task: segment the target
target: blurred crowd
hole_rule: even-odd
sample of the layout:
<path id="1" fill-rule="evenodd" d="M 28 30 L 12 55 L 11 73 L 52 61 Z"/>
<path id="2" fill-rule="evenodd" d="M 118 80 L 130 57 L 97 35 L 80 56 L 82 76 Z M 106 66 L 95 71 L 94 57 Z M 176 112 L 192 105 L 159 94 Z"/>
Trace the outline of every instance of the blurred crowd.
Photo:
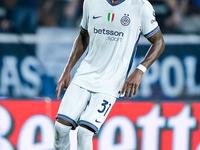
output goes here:
<path id="1" fill-rule="evenodd" d="M 200 0 L 163 0 L 168 9 L 168 12 L 164 19 L 162 23 L 163 31 L 163 32 L 172 33 L 193 33 L 200 34 Z"/>
<path id="2" fill-rule="evenodd" d="M 77 27 L 80 21 L 82 14 L 82 8 L 83 0 L 1 0 L 0 3 L 0 32 L 4 32 L 25 33 L 35 33 L 38 27 Z"/>
<path id="3" fill-rule="evenodd" d="M 84 0 L 0 0 L 0 32 L 13 33 L 35 33 L 38 27 L 61 27 L 65 28 L 78 27 L 82 16 L 82 5 Z M 165 33 L 189 33 L 200 34 L 200 0 L 149 0 L 152 4 L 156 12 L 157 19 L 164 34 Z"/>

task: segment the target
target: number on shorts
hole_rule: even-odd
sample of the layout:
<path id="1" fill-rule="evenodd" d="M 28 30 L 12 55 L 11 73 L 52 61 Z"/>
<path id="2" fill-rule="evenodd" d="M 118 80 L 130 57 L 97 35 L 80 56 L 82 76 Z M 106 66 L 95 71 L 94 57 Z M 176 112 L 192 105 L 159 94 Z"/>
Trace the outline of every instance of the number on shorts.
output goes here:
<path id="1" fill-rule="evenodd" d="M 102 104 L 101 104 L 103 107 L 103 109 L 101 110 L 98 109 L 98 112 L 101 113 L 105 112 L 104 115 L 104 117 L 111 106 L 111 103 L 108 103 L 109 102 L 105 100 L 104 99 Z M 106 108 L 108 104 L 109 104 L 108 108 L 106 110 Z"/>

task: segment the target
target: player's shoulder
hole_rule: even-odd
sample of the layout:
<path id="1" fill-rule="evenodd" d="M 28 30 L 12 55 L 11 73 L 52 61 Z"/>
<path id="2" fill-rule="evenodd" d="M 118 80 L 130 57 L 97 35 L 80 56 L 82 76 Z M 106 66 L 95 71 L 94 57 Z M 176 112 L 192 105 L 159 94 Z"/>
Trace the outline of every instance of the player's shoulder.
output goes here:
<path id="1" fill-rule="evenodd" d="M 137 4 L 138 7 L 142 10 L 146 10 L 146 11 L 154 9 L 153 8 L 153 7 L 149 1 L 147 0 L 131 0 L 132 2 L 132 4 Z"/>
<path id="2" fill-rule="evenodd" d="M 151 3 L 147 0 L 140 0 L 143 4 L 144 7 L 152 7 Z"/>
<path id="3" fill-rule="evenodd" d="M 98 2 L 99 2 L 99 0 L 84 0 L 84 2 L 91 3 L 95 2 L 93 3 Z"/>
<path id="4" fill-rule="evenodd" d="M 151 3 L 147 0 L 128 0 L 132 3 L 129 4 L 136 5 L 139 7 L 152 7 Z"/>
<path id="5" fill-rule="evenodd" d="M 101 4 L 101 0 L 84 0 L 84 3 L 87 3 L 87 5 L 92 6 L 94 6 L 98 4 L 98 5 Z"/>

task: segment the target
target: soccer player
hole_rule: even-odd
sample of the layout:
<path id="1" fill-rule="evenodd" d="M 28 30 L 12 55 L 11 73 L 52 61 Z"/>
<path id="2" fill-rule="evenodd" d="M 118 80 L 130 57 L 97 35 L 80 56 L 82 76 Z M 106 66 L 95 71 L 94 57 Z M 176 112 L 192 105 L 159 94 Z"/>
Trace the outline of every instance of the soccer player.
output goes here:
<path id="1" fill-rule="evenodd" d="M 57 98 L 60 99 L 60 93 L 63 87 L 66 91 L 62 100 L 56 117 L 55 128 L 55 138 L 54 145 L 57 150 L 66 150 L 70 149 L 69 132 L 79 126 L 77 134 L 77 150 L 92 150 L 92 140 L 93 134 L 97 134 L 101 126 L 105 120 L 116 100 L 120 94 L 124 94 L 125 97 L 130 97 L 136 94 L 142 77 L 144 73 L 160 55 L 164 50 L 164 42 L 163 37 L 155 17 L 155 12 L 150 3 L 146 0 L 85 0 L 83 7 L 83 17 L 81 23 L 81 29 L 79 34 L 74 43 L 69 60 L 59 80 L 56 91 L 57 93 Z M 135 54 L 139 38 L 141 33 L 151 42 L 151 46 L 148 51 L 144 59 L 131 75 L 127 77 L 129 71 Z M 80 65 L 70 84 L 70 71 L 85 51 L 89 45 L 88 53 Z"/>

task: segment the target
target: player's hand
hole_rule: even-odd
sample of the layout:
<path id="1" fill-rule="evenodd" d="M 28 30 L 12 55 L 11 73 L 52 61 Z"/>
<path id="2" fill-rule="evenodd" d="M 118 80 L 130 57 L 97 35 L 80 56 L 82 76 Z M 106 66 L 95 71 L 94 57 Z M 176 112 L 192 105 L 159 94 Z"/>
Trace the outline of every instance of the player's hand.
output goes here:
<path id="1" fill-rule="evenodd" d="M 136 95 L 137 91 L 141 81 L 142 77 L 144 73 L 140 70 L 139 69 L 135 69 L 135 70 L 126 80 L 122 89 L 122 93 L 123 95 L 125 94 L 124 98 L 125 97 L 129 96 L 127 97 L 131 98 L 133 96 L 131 95 Z"/>
<path id="2" fill-rule="evenodd" d="M 69 72 L 64 72 L 61 76 L 57 84 L 56 92 L 57 96 L 57 99 L 60 99 L 60 95 L 62 88 L 65 90 L 66 90 L 70 81 L 71 77 Z"/>

